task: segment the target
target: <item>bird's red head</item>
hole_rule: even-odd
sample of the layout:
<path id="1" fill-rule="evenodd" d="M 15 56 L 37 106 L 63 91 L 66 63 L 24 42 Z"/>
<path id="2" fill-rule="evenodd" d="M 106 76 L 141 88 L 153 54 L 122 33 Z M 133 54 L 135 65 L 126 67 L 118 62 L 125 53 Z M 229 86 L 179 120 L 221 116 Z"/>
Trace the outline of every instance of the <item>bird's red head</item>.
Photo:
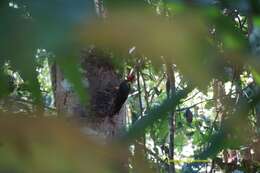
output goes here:
<path id="1" fill-rule="evenodd" d="M 134 82 L 135 78 L 135 75 L 134 74 L 130 74 L 128 75 L 126 80 L 129 82 Z"/>

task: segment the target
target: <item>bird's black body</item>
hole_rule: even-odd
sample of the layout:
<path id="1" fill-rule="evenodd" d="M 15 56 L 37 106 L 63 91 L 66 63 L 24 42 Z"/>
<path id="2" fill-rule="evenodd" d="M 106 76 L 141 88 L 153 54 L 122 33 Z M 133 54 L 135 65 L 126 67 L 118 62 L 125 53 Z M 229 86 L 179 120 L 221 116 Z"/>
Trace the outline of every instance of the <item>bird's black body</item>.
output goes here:
<path id="1" fill-rule="evenodd" d="M 191 109 L 188 109 L 186 110 L 184 115 L 185 115 L 186 120 L 189 124 L 192 123 L 193 119 L 193 113 L 189 110 Z"/>
<path id="2" fill-rule="evenodd" d="M 112 116 L 118 113 L 127 99 L 130 92 L 130 85 L 129 81 L 125 80 L 119 85 L 118 91 L 117 89 L 116 97 L 114 103 L 112 112 L 110 116 Z"/>

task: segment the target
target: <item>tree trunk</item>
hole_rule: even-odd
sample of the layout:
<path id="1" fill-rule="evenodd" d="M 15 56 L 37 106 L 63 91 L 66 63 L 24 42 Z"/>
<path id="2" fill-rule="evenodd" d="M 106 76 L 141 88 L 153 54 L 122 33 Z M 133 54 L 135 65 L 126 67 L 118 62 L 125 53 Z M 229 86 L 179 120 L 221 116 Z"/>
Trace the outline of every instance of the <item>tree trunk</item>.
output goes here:
<path id="1" fill-rule="evenodd" d="M 109 138 L 116 135 L 120 129 L 124 127 L 126 123 L 126 108 L 127 107 L 123 106 L 120 112 L 111 118 L 109 117 L 112 107 L 112 101 L 115 96 L 116 87 L 118 87 L 120 82 L 120 77 L 116 74 L 112 64 L 109 61 L 109 56 L 98 52 L 93 48 L 86 51 L 83 51 L 81 59 L 81 70 L 83 73 L 83 81 L 88 84 L 90 99 L 90 103 L 88 107 L 84 106 L 80 103 L 79 98 L 75 92 L 67 87 L 68 83 L 63 74 L 56 63 L 52 68 L 52 82 L 54 94 L 55 101 L 55 105 L 57 109 L 58 115 L 63 115 L 72 119 L 79 123 L 82 128 L 83 132 L 89 135 L 97 136 L 102 137 Z"/>
<path id="2" fill-rule="evenodd" d="M 170 110 L 168 117 L 169 117 L 169 122 L 168 120 L 169 126 L 169 155 L 168 153 L 169 160 L 174 161 L 174 152 L 175 146 L 174 148 L 175 138 L 175 124 L 176 120 L 175 113 L 176 107 L 173 107 L 171 112 Z M 167 97 L 169 98 L 174 96 L 175 94 L 176 96 L 176 91 L 175 76 L 174 72 L 173 65 L 167 64 Z M 174 162 L 170 162 L 169 167 L 168 173 L 176 173 L 175 166 Z"/>

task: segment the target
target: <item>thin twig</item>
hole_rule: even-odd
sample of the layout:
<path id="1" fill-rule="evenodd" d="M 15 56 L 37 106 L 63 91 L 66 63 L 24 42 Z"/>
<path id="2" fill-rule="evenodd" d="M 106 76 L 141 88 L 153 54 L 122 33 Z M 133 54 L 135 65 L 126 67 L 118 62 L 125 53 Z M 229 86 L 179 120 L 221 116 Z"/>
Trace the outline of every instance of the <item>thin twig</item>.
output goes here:
<path id="1" fill-rule="evenodd" d="M 149 149 L 145 146 L 144 147 L 148 154 L 152 155 L 154 158 L 163 164 L 167 165 L 168 167 L 168 164 L 169 163 L 165 162 L 165 160 L 164 160 L 155 153 Z M 143 144 L 139 142 L 137 142 L 138 144 L 143 146 Z"/>
<path id="2" fill-rule="evenodd" d="M 178 109 L 175 110 L 178 112 L 180 112 L 186 110 L 186 109 L 190 109 L 198 105 L 206 102 L 213 101 L 220 98 L 227 97 L 231 96 L 235 94 L 239 93 L 241 92 L 233 92 L 235 93 L 230 94 L 232 95 L 228 94 L 224 96 L 221 96 L 209 99 L 204 100 L 194 104 L 190 106 Z"/>
<path id="3" fill-rule="evenodd" d="M 160 79 L 155 87 L 158 88 L 161 83 L 166 76 L 165 72 L 164 74 L 161 79 Z M 150 99 L 150 101 L 151 103 L 156 93 L 153 93 L 153 94 Z M 148 92 L 149 94 L 152 90 L 152 89 Z"/>
<path id="4" fill-rule="evenodd" d="M 140 72 L 143 82 L 144 90 L 145 97 L 144 97 L 146 102 L 146 106 L 148 110 L 150 108 L 149 99 L 149 93 L 147 91 L 147 86 L 145 80 L 145 79 L 142 72 Z"/>
<path id="5" fill-rule="evenodd" d="M 202 92 L 199 91 L 195 93 L 195 94 L 188 98 L 183 101 L 182 103 L 184 103 L 192 99 L 197 95 Z"/>
<path id="6" fill-rule="evenodd" d="M 209 99 L 201 101 L 190 106 L 178 109 L 176 109 L 177 112 L 181 112 L 186 110 L 189 109 L 190 109 L 197 106 L 198 105 L 206 102 L 213 101 L 216 99 L 214 98 L 210 99 Z"/>
<path id="7" fill-rule="evenodd" d="M 19 98 L 11 98 L 12 100 L 25 103 L 29 104 L 34 105 L 34 102 L 32 101 Z M 43 106 L 43 108 L 51 111 L 56 111 L 56 109 L 48 106 Z"/>
<path id="8" fill-rule="evenodd" d="M 139 88 L 137 88 L 139 95 L 138 93 L 139 102 L 140 112 L 141 118 L 143 115 L 143 111 L 142 96 L 141 90 L 140 77 L 140 67 L 138 66 L 136 70 L 137 72 L 137 87 Z"/>

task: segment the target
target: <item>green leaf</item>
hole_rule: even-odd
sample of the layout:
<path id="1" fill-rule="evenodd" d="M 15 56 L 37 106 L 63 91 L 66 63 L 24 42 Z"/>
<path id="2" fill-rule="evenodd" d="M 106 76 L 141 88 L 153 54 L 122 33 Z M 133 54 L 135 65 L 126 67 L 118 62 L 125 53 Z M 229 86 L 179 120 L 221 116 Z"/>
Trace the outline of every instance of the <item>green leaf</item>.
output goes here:
<path id="1" fill-rule="evenodd" d="M 259 27 L 260 27 L 260 16 L 254 16 L 253 18 L 253 22 L 254 26 Z"/>
<path id="2" fill-rule="evenodd" d="M 107 9 L 108 7 L 109 12 L 113 13 L 113 11 L 117 9 L 118 10 L 122 9 L 123 8 L 130 8 L 132 9 L 137 8 L 141 8 L 141 9 L 145 7 L 147 7 L 148 4 L 143 0 L 104 0 L 104 5 Z"/>
<path id="3" fill-rule="evenodd" d="M 123 134 L 121 134 L 120 140 L 127 141 L 125 142 L 130 141 L 141 136 L 145 133 L 145 129 L 150 126 L 154 124 L 157 120 L 162 118 L 162 119 L 167 117 L 167 113 L 172 110 L 173 107 L 177 107 L 176 106 L 180 101 L 182 99 L 186 97 L 188 93 L 192 90 L 192 87 L 188 87 L 183 90 L 178 91 L 174 96 L 168 99 L 164 100 L 160 106 L 156 106 L 150 109 L 147 114 L 137 121 L 136 122 L 135 124 L 131 126 L 127 132 L 126 133 L 123 129 Z"/>
<path id="4" fill-rule="evenodd" d="M 0 75 L 0 98 L 6 96 L 10 94 L 9 86 L 10 87 L 8 84 L 8 80 L 7 75 L 5 75 L 1 70 Z"/>
<path id="5" fill-rule="evenodd" d="M 251 71 L 255 80 L 258 85 L 260 85 L 260 74 L 252 67 L 251 66 Z"/>
<path id="6" fill-rule="evenodd" d="M 186 7 L 183 3 L 177 2 L 167 2 L 166 5 L 168 9 L 169 10 L 170 10 L 174 13 L 181 13 L 186 11 L 187 9 L 187 5 Z"/>
<path id="7" fill-rule="evenodd" d="M 35 51 L 39 48 L 44 48 L 52 52 L 58 56 L 66 55 L 69 56 L 75 52 L 79 52 L 85 45 L 79 45 L 76 29 L 80 24 L 84 25 L 94 13 L 94 5 L 92 0 L 80 0 L 75 3 L 71 1 L 47 0 L 41 1 L 27 0 L 25 1 L 16 1 L 19 8 L 12 8 L 8 6 L 9 1 L 5 1 L 5 4 L 1 4 L 0 15 L 1 24 L 0 31 L 2 40 L 0 43 L 0 60 L 10 60 L 12 67 L 20 72 L 23 79 L 28 83 L 30 91 L 31 91 L 35 101 L 38 105 L 42 103 L 40 88 L 37 78 L 35 59 Z M 65 65 L 63 64 L 65 75 L 73 84 L 75 81 L 75 90 L 79 93 L 81 100 L 87 101 L 87 97 L 83 93 L 83 88 L 80 84 L 80 78 L 77 74 L 76 67 L 69 67 L 71 72 L 66 69 L 69 64 Z M 46 9 L 48 9 L 48 13 L 46 13 Z M 65 57 L 63 62 L 67 60 Z M 73 66 L 74 62 L 70 65 Z"/>
<path id="8" fill-rule="evenodd" d="M 202 17 L 189 14 L 182 16 L 178 16 L 171 22 L 146 11 L 138 10 L 135 13 L 127 8 L 123 9 L 112 14 L 104 24 L 104 22 L 94 21 L 88 25 L 82 28 L 81 32 L 79 32 L 82 43 L 89 44 L 95 44 L 100 47 L 107 47 L 114 51 L 118 51 L 124 54 L 128 54 L 127 50 L 134 45 L 141 54 L 149 58 L 154 67 L 160 67 L 166 61 L 177 65 L 177 67 L 185 77 L 201 87 L 206 87 L 212 77 L 212 73 L 207 73 L 212 70 L 212 66 L 208 66 L 207 59 L 213 58 L 217 58 L 216 53 L 216 49 L 209 43 L 207 38 L 208 32 Z"/>

